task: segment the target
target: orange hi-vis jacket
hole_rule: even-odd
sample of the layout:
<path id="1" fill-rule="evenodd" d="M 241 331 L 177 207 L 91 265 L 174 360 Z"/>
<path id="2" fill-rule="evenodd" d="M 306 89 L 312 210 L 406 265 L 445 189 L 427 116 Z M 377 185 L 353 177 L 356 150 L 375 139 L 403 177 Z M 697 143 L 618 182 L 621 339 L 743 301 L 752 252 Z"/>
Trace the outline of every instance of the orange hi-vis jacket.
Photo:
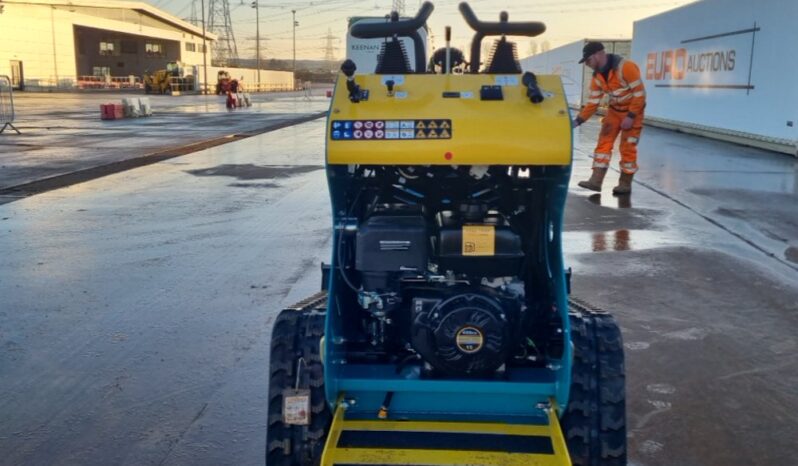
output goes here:
<path id="1" fill-rule="evenodd" d="M 596 111 L 603 95 L 607 94 L 609 98 L 609 108 L 634 119 L 641 114 L 645 106 L 646 95 L 639 68 L 634 62 L 613 54 L 607 54 L 610 69 L 606 79 L 602 73 L 594 71 L 591 83 L 588 101 L 577 117 L 580 124 L 588 120 Z"/>

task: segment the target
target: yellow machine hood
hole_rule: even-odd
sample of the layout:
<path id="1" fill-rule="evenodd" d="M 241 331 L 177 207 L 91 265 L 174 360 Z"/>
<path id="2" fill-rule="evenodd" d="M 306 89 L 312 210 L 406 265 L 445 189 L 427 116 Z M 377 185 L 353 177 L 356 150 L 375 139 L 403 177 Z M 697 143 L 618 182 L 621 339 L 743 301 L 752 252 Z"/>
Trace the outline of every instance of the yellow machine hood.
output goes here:
<path id="1" fill-rule="evenodd" d="M 327 163 L 332 164 L 431 165 L 549 165 L 562 166 L 571 164 L 570 116 L 559 76 L 537 76 L 538 83 L 546 98 L 539 104 L 530 103 L 521 75 L 487 75 L 483 74 L 449 75 L 361 75 L 354 78 L 362 90 L 368 91 L 368 98 L 357 103 L 349 102 L 345 76 L 341 75 L 337 82 L 328 120 L 327 135 Z M 497 87 L 501 89 L 501 100 L 482 100 L 482 86 L 493 86 L 487 90 L 495 96 Z M 387 81 L 394 81 L 392 92 L 388 90 Z"/>

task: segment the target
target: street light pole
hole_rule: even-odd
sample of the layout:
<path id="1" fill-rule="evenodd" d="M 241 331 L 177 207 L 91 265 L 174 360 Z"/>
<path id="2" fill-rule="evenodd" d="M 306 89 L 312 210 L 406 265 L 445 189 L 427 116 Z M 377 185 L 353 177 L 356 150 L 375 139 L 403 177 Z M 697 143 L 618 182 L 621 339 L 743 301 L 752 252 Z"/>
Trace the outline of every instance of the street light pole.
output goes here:
<path id="1" fill-rule="evenodd" d="M 260 60 L 261 56 L 260 51 L 260 46 L 259 23 L 259 8 L 258 1 L 256 0 L 252 2 L 252 6 L 256 12 L 256 60 L 257 78 L 258 92 L 261 88 L 261 80 L 260 71 L 261 67 Z"/>
<path id="2" fill-rule="evenodd" d="M 203 46 L 202 44 L 203 60 L 204 75 L 203 84 L 203 95 L 207 94 L 208 85 L 207 74 L 207 52 L 206 37 L 205 14 L 205 9 L 204 7 L 205 1 L 201 0 L 202 18 L 202 34 Z"/>
<path id="3" fill-rule="evenodd" d="M 296 79 L 295 72 L 296 74 L 296 28 L 298 24 L 296 20 L 296 10 L 292 10 L 293 28 L 293 57 L 292 68 L 294 75 L 294 79 Z"/>

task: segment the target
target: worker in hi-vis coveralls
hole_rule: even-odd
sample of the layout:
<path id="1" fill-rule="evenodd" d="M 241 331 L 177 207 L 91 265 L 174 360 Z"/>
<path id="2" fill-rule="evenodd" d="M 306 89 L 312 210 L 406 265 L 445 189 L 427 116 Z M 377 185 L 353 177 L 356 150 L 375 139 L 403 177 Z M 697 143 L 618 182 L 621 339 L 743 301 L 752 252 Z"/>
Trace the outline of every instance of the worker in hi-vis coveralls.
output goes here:
<path id="1" fill-rule="evenodd" d="M 631 186 L 634 175 L 638 171 L 637 158 L 637 145 L 641 134 L 646 95 L 639 68 L 633 61 L 605 52 L 603 44 L 599 42 L 588 42 L 583 49 L 583 55 L 579 63 L 583 63 L 594 71 L 591 81 L 589 99 L 573 123 L 575 128 L 590 118 L 596 111 L 603 95 L 609 95 L 607 114 L 603 119 L 600 133 L 595 151 L 590 179 L 577 183 L 581 187 L 600 192 L 602 184 L 610 163 L 614 143 L 619 133 L 621 137 L 620 146 L 620 167 L 621 173 L 618 185 L 613 188 L 613 194 L 619 195 L 631 193 Z"/>

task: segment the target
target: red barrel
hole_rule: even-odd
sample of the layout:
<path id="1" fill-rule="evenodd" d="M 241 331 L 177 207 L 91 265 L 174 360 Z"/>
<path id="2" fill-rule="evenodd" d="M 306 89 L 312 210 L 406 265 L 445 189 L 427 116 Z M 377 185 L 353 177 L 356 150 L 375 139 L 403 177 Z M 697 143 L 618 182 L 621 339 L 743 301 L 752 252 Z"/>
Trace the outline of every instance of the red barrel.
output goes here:
<path id="1" fill-rule="evenodd" d="M 101 119 L 104 120 L 110 120 L 115 119 L 113 107 L 113 104 L 102 104 L 100 105 L 101 115 Z"/>

